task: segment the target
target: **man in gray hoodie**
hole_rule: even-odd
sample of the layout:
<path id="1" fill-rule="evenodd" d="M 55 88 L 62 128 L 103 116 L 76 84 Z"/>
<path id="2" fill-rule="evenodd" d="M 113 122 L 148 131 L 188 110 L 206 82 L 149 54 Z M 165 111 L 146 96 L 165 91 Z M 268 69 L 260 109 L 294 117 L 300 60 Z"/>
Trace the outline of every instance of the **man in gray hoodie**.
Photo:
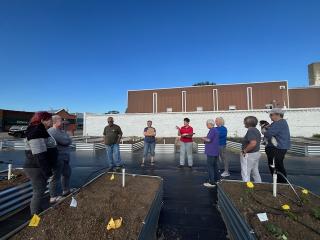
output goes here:
<path id="1" fill-rule="evenodd" d="M 70 146 L 72 142 L 72 141 L 71 137 L 67 134 L 67 132 L 63 130 L 63 122 L 62 118 L 58 115 L 54 115 L 52 118 L 53 124 L 53 128 L 52 126 L 49 130 L 48 128 L 48 133 L 55 139 L 57 143 L 58 153 L 58 161 L 60 162 L 61 166 L 61 180 L 63 193 L 61 194 L 64 196 L 68 195 L 70 192 L 70 185 L 69 185 L 71 173 L 71 168 L 69 164 L 70 160 Z M 57 182 L 53 187 L 57 188 Z M 60 181 L 60 177 L 59 180 L 57 177 L 56 182 Z M 57 191 L 57 189 L 53 189 L 53 191 Z"/>

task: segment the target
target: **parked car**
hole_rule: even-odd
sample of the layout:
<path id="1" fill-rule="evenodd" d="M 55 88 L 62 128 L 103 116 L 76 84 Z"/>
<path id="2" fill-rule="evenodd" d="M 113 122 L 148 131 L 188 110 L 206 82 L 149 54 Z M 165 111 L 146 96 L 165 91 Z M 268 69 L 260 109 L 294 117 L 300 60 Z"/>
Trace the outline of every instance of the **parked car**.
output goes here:
<path id="1" fill-rule="evenodd" d="M 121 112 L 114 110 L 110 111 L 109 111 L 105 114 L 119 114 Z"/>
<path id="2" fill-rule="evenodd" d="M 8 135 L 10 135 L 16 137 L 24 138 L 25 136 L 26 130 L 28 126 L 11 126 L 9 130 Z"/>

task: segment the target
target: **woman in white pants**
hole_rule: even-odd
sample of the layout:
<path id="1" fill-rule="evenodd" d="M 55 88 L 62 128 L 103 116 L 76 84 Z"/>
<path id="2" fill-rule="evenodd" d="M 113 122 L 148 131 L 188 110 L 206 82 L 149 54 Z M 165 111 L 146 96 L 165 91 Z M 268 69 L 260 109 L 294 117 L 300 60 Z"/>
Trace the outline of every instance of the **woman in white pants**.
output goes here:
<path id="1" fill-rule="evenodd" d="M 259 172 L 259 160 L 261 156 L 260 149 L 261 135 L 260 131 L 256 128 L 258 121 L 256 117 L 252 116 L 247 116 L 244 120 L 244 126 L 248 129 L 246 134 L 243 139 L 242 144 L 242 150 L 240 155 L 241 171 L 242 181 L 246 182 L 250 181 L 250 176 L 252 175 L 254 182 L 261 183 L 261 178 Z"/>

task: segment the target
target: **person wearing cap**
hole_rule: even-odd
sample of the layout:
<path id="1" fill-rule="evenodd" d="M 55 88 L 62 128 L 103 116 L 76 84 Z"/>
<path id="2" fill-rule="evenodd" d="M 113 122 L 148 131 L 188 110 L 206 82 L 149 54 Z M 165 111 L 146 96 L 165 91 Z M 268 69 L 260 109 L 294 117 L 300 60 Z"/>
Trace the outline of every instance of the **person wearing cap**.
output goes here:
<path id="1" fill-rule="evenodd" d="M 290 132 L 289 127 L 286 120 L 283 119 L 284 115 L 284 111 L 279 108 L 273 108 L 269 113 L 272 123 L 265 129 L 264 134 L 268 141 L 267 145 L 265 149 L 267 155 L 269 168 L 272 175 L 275 170 L 281 173 L 286 177 L 286 171 L 284 165 L 284 159 L 288 149 L 290 148 Z M 286 183 L 286 180 L 280 173 L 277 178 L 279 183 Z M 275 168 L 271 167 L 271 165 L 275 165 Z"/>
<path id="2" fill-rule="evenodd" d="M 181 128 L 177 126 L 176 127 L 177 131 L 178 129 L 178 136 L 180 136 L 180 163 L 179 168 L 183 168 L 185 164 L 185 155 L 187 152 L 188 164 L 189 168 L 192 169 L 193 164 L 192 151 L 193 140 L 192 139 L 194 133 L 193 132 L 193 128 L 189 125 L 190 121 L 190 119 L 188 118 L 184 118 L 184 124 Z"/>
<path id="3" fill-rule="evenodd" d="M 48 129 L 48 133 L 54 138 L 57 144 L 58 154 L 58 162 L 57 169 L 54 169 L 54 173 L 51 181 L 49 187 L 51 197 L 50 200 L 51 203 L 56 202 L 60 197 L 59 190 L 61 184 L 62 186 L 62 196 L 67 196 L 70 192 L 70 179 L 71 175 L 70 158 L 70 147 L 72 140 L 68 133 L 64 130 L 64 126 L 68 124 L 68 122 L 63 120 L 59 115 L 52 116 L 53 126 Z"/>
<path id="4" fill-rule="evenodd" d="M 141 165 L 141 167 L 143 167 L 148 154 L 150 151 L 151 159 L 151 163 L 152 167 L 154 165 L 155 147 L 156 140 L 155 138 L 156 134 L 156 130 L 153 126 L 152 128 L 152 122 L 153 121 L 149 120 L 147 122 L 147 126 L 148 127 L 144 128 L 144 137 L 145 135 L 144 142 L 144 146 L 143 157 Z"/>

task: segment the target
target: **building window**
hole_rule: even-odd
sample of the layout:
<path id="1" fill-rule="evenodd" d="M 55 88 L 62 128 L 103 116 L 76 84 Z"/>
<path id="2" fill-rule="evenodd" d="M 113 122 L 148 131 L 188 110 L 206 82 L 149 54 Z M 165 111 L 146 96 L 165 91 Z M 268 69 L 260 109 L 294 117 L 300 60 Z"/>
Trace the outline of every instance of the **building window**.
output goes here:
<path id="1" fill-rule="evenodd" d="M 213 89 L 213 111 L 217 111 L 219 110 L 218 95 L 218 89 Z"/>
<path id="2" fill-rule="evenodd" d="M 252 87 L 247 87 L 247 104 L 248 110 L 252 110 L 253 108 L 253 104 L 252 91 Z"/>
<path id="3" fill-rule="evenodd" d="M 182 91 L 182 112 L 186 112 L 187 111 L 186 100 L 186 96 L 187 92 L 186 91 Z"/>
<path id="4" fill-rule="evenodd" d="M 158 112 L 157 109 L 157 93 L 153 93 L 153 113 L 157 113 Z"/>

